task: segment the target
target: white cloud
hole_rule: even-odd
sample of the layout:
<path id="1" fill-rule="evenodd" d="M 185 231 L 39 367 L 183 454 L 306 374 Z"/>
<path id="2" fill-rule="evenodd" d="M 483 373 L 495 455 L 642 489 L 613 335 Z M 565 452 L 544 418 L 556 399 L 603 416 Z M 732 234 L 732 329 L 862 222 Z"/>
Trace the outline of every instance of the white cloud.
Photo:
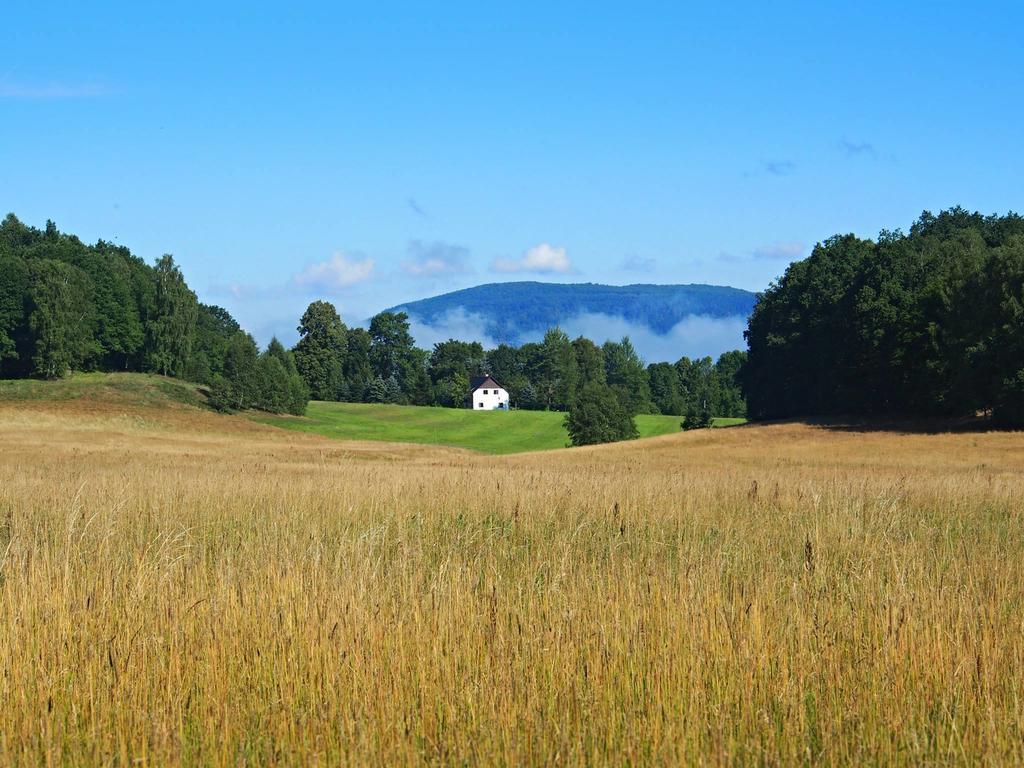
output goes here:
<path id="1" fill-rule="evenodd" d="M 450 244 L 438 241 L 427 243 L 417 240 L 412 240 L 406 248 L 410 258 L 402 264 L 404 268 L 410 275 L 418 277 L 431 277 L 472 272 L 472 267 L 469 263 L 469 250 L 462 246 Z"/>
<path id="2" fill-rule="evenodd" d="M 294 283 L 301 287 L 326 290 L 337 290 L 351 286 L 369 279 L 373 271 L 375 263 L 373 258 L 356 259 L 350 257 L 339 250 L 328 260 L 312 264 L 293 277 Z"/>
<path id="3" fill-rule="evenodd" d="M 541 243 L 525 252 L 519 260 L 507 259 L 496 259 L 492 262 L 491 269 L 496 272 L 512 273 L 519 272 L 552 273 L 567 274 L 573 272 L 572 267 L 565 248 L 552 246 L 546 243 Z"/>
<path id="4" fill-rule="evenodd" d="M 757 247 L 752 253 L 753 257 L 757 259 L 780 260 L 786 260 L 791 261 L 801 257 L 805 250 L 805 245 L 800 242 L 778 242 L 773 244 Z"/>

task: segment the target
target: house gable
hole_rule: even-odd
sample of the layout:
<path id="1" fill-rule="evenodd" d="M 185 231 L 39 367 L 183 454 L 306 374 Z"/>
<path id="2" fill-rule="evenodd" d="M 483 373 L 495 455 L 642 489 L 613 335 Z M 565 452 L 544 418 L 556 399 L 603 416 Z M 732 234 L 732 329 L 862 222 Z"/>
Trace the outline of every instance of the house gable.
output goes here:
<path id="1" fill-rule="evenodd" d="M 471 393 L 483 388 L 490 389 L 505 389 L 494 378 L 489 375 L 473 377 L 470 382 L 470 391 Z"/>

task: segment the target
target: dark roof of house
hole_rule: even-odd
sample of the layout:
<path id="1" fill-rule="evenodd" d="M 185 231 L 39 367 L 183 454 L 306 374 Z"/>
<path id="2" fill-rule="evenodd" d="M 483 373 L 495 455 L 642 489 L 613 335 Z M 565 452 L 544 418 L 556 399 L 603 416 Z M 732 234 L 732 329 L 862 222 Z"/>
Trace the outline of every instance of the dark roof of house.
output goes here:
<path id="1" fill-rule="evenodd" d="M 488 374 L 485 375 L 472 377 L 470 381 L 470 388 L 471 392 L 475 391 L 485 386 L 499 388 L 504 388 L 493 377 Z"/>

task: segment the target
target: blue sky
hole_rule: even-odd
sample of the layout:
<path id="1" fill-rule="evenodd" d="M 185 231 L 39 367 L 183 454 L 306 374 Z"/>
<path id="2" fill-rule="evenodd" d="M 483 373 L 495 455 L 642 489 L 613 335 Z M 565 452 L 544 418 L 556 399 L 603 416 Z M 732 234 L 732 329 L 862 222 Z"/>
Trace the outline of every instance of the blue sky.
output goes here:
<path id="1" fill-rule="evenodd" d="M 907 227 L 920 212 L 959 204 L 986 212 L 1020 211 L 1024 174 L 1024 47 L 1021 3 L 866 2 L 839 9 L 828 3 L 531 3 L 193 4 L 8 2 L 0 25 L 0 208 L 40 227 L 48 217 L 87 240 L 113 239 L 149 260 L 172 252 L 203 301 L 224 305 L 263 342 L 275 331 L 291 341 L 297 318 L 311 297 L 329 298 L 348 321 L 358 321 L 387 306 L 483 282 L 516 279 L 607 282 L 714 283 L 759 290 L 820 239 L 841 231 L 873 236 L 882 228 Z"/>

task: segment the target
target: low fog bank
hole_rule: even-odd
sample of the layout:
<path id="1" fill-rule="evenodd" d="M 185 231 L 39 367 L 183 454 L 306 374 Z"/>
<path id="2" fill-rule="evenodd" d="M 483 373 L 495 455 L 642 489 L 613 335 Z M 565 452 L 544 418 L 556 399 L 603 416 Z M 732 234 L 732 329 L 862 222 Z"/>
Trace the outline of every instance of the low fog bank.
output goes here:
<path id="1" fill-rule="evenodd" d="M 410 331 L 418 347 L 430 350 L 434 344 L 452 339 L 469 342 L 478 341 L 486 348 L 493 348 L 499 344 L 487 332 L 488 320 L 481 315 L 468 313 L 461 307 L 446 313 L 429 325 L 413 315 L 409 317 Z"/>
<path id="2" fill-rule="evenodd" d="M 695 358 L 709 356 L 716 358 L 723 352 L 736 349 L 746 349 L 743 334 L 748 321 L 742 316 L 719 318 L 696 315 L 684 319 L 665 334 L 659 334 L 643 323 L 633 323 L 622 317 L 600 313 L 583 313 L 563 320 L 559 326 L 572 338 L 582 335 L 600 344 L 607 340 L 618 340 L 628 335 L 645 362 L 675 361 L 684 356 Z M 497 342 L 488 333 L 488 318 L 468 313 L 460 308 L 429 324 L 414 317 L 410 319 L 411 332 L 418 346 L 429 349 L 436 343 L 452 338 L 464 341 L 479 341 L 487 348 L 496 346 Z M 544 330 L 521 333 L 520 342 L 541 341 Z"/>

